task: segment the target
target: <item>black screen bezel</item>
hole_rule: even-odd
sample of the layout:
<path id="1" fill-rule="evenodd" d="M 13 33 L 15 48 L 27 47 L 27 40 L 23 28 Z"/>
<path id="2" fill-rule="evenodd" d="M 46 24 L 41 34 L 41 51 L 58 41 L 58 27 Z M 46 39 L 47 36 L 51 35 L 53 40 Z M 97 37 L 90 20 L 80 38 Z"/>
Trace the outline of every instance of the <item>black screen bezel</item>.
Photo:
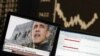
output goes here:
<path id="1" fill-rule="evenodd" d="M 52 25 L 58 28 L 57 29 L 55 36 L 52 50 L 49 55 L 50 56 L 52 56 L 53 52 L 52 54 L 54 48 L 55 48 L 57 42 L 59 31 L 60 29 L 58 24 L 49 22 L 42 19 L 39 19 L 28 16 L 24 15 L 26 16 L 16 13 L 12 12 L 8 12 L 5 24 L 4 30 L 2 36 L 2 40 L 0 44 L 1 44 L 1 48 L 0 49 L 2 52 L 0 53 L 4 52 L 2 53 L 7 53 L 11 55 L 18 55 L 20 54 L 16 54 L 9 52 L 3 51 L 3 47 L 4 43 L 7 30 L 9 21 L 10 19 L 11 14 L 12 15 L 23 18 L 28 19 L 33 21 L 37 21 L 42 22 L 47 24 Z"/>

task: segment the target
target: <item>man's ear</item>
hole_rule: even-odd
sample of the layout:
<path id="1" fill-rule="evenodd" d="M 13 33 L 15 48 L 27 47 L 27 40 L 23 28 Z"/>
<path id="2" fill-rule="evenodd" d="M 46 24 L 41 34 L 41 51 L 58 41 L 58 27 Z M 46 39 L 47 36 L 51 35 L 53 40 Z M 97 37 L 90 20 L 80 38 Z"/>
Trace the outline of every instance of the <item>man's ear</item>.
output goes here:
<path id="1" fill-rule="evenodd" d="M 47 39 L 48 39 L 51 34 L 50 30 L 49 32 L 48 30 L 46 35 Z"/>

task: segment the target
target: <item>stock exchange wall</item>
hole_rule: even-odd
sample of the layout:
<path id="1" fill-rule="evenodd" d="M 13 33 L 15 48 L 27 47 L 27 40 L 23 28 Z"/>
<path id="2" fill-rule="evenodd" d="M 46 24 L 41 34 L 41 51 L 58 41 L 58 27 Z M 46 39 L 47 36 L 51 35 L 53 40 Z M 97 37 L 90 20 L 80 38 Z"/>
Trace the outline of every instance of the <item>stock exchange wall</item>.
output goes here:
<path id="1" fill-rule="evenodd" d="M 42 18 L 49 21 L 60 24 L 62 28 L 63 27 L 67 29 L 72 29 L 78 31 L 82 31 L 90 33 L 99 34 L 100 32 L 99 27 L 100 29 L 99 23 L 100 25 L 100 9 L 99 4 L 100 6 L 100 1 L 98 0 L 87 0 L 89 1 L 85 0 L 40 0 L 39 3 L 40 1 L 39 6 L 39 8 L 37 14 L 38 12 L 38 17 L 41 19 Z M 43 13 L 40 13 L 41 12 Z"/>

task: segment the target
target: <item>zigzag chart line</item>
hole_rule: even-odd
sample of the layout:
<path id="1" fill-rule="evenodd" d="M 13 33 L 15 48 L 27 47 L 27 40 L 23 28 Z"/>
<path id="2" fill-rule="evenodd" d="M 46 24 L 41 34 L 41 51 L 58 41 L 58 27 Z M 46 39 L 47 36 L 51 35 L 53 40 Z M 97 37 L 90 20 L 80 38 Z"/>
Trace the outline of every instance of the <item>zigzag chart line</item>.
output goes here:
<path id="1" fill-rule="evenodd" d="M 72 27 L 79 24 L 81 28 L 82 29 L 86 30 L 88 28 L 95 23 L 95 22 L 98 18 L 97 13 L 94 13 L 93 18 L 91 19 L 92 20 L 87 23 L 85 21 L 81 20 L 80 15 L 78 13 L 76 16 L 72 17 L 71 15 L 70 20 L 69 22 L 68 22 L 66 17 L 65 17 L 63 12 L 60 7 L 60 3 L 56 3 L 56 4 L 55 8 L 56 6 L 55 11 L 58 15 L 63 21 L 64 22 L 64 26 L 67 28 L 68 27 Z"/>

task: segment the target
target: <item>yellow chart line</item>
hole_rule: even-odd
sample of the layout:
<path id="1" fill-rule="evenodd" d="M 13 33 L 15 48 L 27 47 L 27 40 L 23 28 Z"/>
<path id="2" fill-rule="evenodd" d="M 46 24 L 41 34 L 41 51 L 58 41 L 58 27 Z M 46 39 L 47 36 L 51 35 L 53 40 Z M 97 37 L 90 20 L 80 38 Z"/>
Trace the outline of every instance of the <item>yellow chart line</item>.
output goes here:
<path id="1" fill-rule="evenodd" d="M 68 23 L 66 16 L 65 18 L 64 13 L 60 7 L 60 3 L 57 3 L 56 6 L 56 10 L 55 10 L 59 17 L 63 20 L 64 24 L 64 27 L 68 28 L 66 27 L 72 27 L 76 25 L 80 25 L 81 29 L 84 29 L 85 30 L 95 23 L 95 22 L 98 18 L 97 13 L 94 13 L 93 18 L 91 19 L 92 20 L 87 23 L 85 21 L 81 20 L 80 15 L 78 13 L 76 16 L 72 17 L 71 15 L 70 20 Z"/>

